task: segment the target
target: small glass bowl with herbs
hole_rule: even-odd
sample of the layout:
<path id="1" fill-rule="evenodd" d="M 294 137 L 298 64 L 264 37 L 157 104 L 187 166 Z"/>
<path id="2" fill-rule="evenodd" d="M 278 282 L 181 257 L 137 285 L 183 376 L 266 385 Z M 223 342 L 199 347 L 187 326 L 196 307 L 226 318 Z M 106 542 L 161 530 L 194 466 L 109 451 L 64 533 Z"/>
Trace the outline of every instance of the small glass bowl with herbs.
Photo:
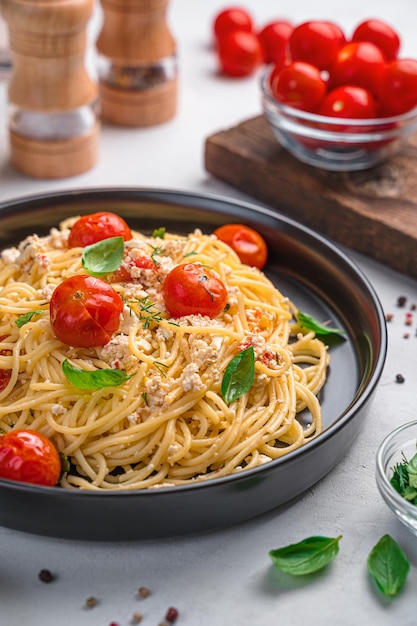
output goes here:
<path id="1" fill-rule="evenodd" d="M 378 450 L 376 460 L 376 479 L 378 488 L 384 500 L 398 518 L 413 534 L 417 535 L 417 421 L 412 421 L 397 428 L 388 435 L 382 442 Z"/>

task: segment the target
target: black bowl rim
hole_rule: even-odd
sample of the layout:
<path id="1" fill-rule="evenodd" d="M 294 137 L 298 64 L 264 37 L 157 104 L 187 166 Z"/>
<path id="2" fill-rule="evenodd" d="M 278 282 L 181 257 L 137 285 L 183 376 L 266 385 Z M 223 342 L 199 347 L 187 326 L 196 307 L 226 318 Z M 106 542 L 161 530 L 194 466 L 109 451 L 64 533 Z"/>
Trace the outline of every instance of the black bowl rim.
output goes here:
<path id="1" fill-rule="evenodd" d="M 320 445 L 340 430 L 368 403 L 374 392 L 383 371 L 387 350 L 387 332 L 385 316 L 381 304 L 374 288 L 359 266 L 351 259 L 332 241 L 323 235 L 270 208 L 247 201 L 217 194 L 167 188 L 162 189 L 151 187 L 101 187 L 97 188 L 80 188 L 28 195 L 4 201 L 0 205 L 0 223 L 2 215 L 26 210 L 29 204 L 31 209 L 44 208 L 47 202 L 72 204 L 75 200 L 108 199 L 112 196 L 134 201 L 145 200 L 182 204 L 187 200 L 191 206 L 203 202 L 213 211 L 213 204 L 243 208 L 255 214 L 260 214 L 279 221 L 296 231 L 300 231 L 308 238 L 319 242 L 343 262 L 363 285 L 371 298 L 378 321 L 380 349 L 373 364 L 373 371 L 365 386 L 342 415 L 322 433 L 299 448 L 278 459 L 272 460 L 266 465 L 262 465 L 227 476 L 181 485 L 144 490 L 96 491 L 67 490 L 59 487 L 49 487 L 18 482 L 0 478 L 0 487 L 6 487 L 9 491 L 49 494 L 59 498 L 76 499 L 83 496 L 97 498 L 150 498 L 165 494 L 169 494 L 199 490 L 242 478 L 248 479 L 262 472 L 266 466 L 289 464 L 300 456 Z"/>

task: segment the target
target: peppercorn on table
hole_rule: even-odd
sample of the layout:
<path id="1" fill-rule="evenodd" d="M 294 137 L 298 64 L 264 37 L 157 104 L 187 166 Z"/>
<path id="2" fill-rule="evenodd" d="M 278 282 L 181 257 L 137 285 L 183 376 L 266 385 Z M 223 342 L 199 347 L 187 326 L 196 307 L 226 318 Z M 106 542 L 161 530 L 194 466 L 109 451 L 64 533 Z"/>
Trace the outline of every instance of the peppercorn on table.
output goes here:
<path id="1" fill-rule="evenodd" d="M 387 320 L 388 348 L 385 366 L 371 407 L 357 439 L 332 471 L 309 489 L 282 506 L 253 519 L 213 532 L 155 540 L 94 542 L 52 538 L 0 527 L 0 625 L 41 626 L 71 625 L 84 626 L 126 626 L 130 624 L 192 626 L 219 626 L 242 623 L 263 626 L 275 623 L 347 626 L 366 623 L 390 626 L 394 623 L 412 626 L 415 622 L 415 587 L 417 583 L 417 540 L 393 515 L 378 492 L 375 477 L 376 452 L 384 437 L 394 428 L 416 418 L 417 336 L 417 281 L 347 248 L 343 250 L 359 266 L 377 293 Z M 166 15 L 177 46 L 178 76 L 178 104 L 175 117 L 159 125 L 137 128 L 116 126 L 102 121 L 98 162 L 92 169 L 76 177 L 49 180 L 25 176 L 11 165 L 7 120 L 7 74 L 0 82 L 0 203 L 42 193 L 111 187 L 173 189 L 214 195 L 252 203 L 254 199 L 209 175 L 204 166 L 204 144 L 209 135 L 260 114 L 259 69 L 248 76 L 235 78 L 221 76 L 212 34 L 214 17 L 229 5 L 223 0 L 200 2 L 172 0 Z M 241 3 L 251 12 L 258 28 L 275 19 L 286 19 L 295 24 L 310 20 L 331 20 L 350 33 L 359 22 L 372 17 L 387 22 L 401 34 L 401 56 L 417 59 L 417 44 L 414 32 L 417 8 L 413 0 L 352 2 L 345 5 L 319 0 L 313 5 L 306 0 L 287 7 L 268 0 Z M 402 590 L 391 599 L 380 591 L 368 571 L 368 556 L 385 534 L 396 540 L 411 565 Z M 324 550 L 335 558 L 319 572 L 295 576 L 278 569 L 276 550 L 311 537 L 329 537 Z M 87 64 L 93 77 L 97 75 L 95 42 L 103 19 L 98 2 L 88 30 Z"/>

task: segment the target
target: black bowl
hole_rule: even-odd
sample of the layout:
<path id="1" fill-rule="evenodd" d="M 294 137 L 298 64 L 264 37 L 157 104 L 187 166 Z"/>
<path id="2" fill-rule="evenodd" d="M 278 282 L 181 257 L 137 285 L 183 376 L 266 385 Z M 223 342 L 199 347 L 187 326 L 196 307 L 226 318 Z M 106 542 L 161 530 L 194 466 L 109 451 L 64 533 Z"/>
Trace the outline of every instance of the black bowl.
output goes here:
<path id="1" fill-rule="evenodd" d="M 185 486 L 128 492 L 89 492 L 37 486 L 0 479 L 0 525 L 22 531 L 61 538 L 91 540 L 126 540 L 159 538 L 213 530 L 229 526 L 261 514 L 287 502 L 317 482 L 340 461 L 357 436 L 364 421 L 384 366 L 387 343 L 385 318 L 379 301 L 372 287 L 359 268 L 335 245 L 321 236 L 271 210 L 250 204 L 207 195 L 149 189 L 116 189 L 69 191 L 13 200 L 0 205 L 0 247 L 4 248 L 17 243 L 30 233 L 46 234 L 64 218 L 99 211 L 113 211 L 124 217 L 133 228 L 149 233 L 161 225 L 174 232 L 187 233 L 198 227 L 208 234 L 223 223 L 243 222 L 259 231 L 268 242 L 269 258 L 266 272 L 276 285 L 304 311 L 322 320 L 331 319 L 332 325 L 345 329 L 347 340 L 332 346 L 329 374 L 320 398 L 323 409 L 324 431 L 309 443 L 279 459 L 234 475 Z"/>

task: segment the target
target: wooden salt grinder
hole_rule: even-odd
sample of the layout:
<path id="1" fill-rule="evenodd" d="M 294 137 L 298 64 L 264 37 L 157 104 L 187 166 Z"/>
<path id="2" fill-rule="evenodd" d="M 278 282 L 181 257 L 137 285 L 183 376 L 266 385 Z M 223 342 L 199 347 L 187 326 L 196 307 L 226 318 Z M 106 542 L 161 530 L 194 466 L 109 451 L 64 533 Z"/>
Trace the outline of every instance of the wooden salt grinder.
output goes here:
<path id="1" fill-rule="evenodd" d="M 156 125 L 167 121 L 175 115 L 177 104 L 177 81 L 176 44 L 167 24 L 166 15 L 169 0 L 101 0 L 103 11 L 103 25 L 97 41 L 97 49 L 99 53 L 99 84 L 102 114 L 102 118 L 114 124 L 137 127 Z"/>
<path id="2" fill-rule="evenodd" d="M 9 129 L 12 164 L 26 175 L 43 178 L 61 178 L 79 174 L 91 168 L 96 163 L 99 130 L 98 109 L 98 88 L 89 76 L 84 64 L 86 44 L 86 27 L 94 6 L 94 0 L 4 0 L 0 0 L 0 8 L 8 26 L 12 63 L 12 69 L 9 86 Z"/>

